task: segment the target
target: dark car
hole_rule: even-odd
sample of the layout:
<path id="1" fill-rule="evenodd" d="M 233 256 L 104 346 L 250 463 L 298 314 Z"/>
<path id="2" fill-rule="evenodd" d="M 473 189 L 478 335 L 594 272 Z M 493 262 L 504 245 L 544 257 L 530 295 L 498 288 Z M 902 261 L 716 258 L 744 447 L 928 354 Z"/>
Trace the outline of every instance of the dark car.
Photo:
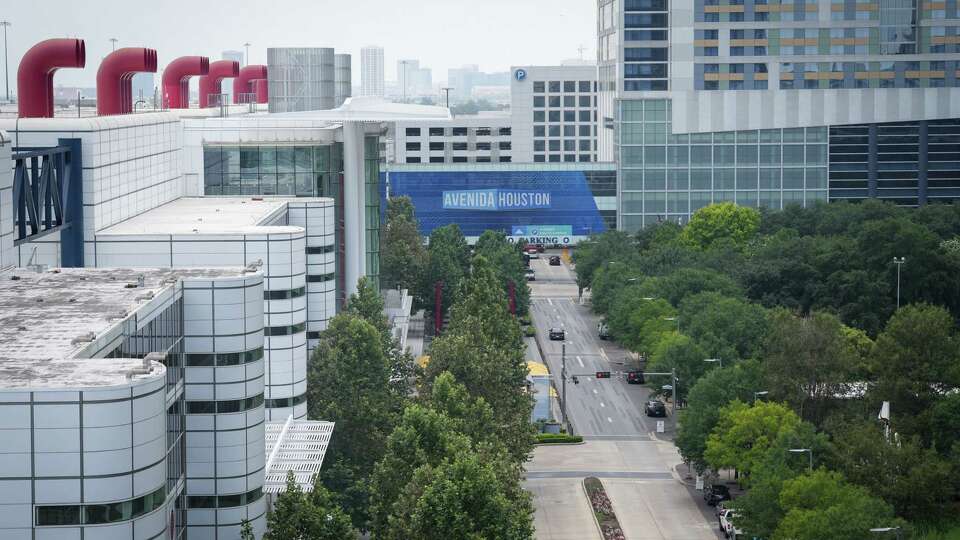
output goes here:
<path id="1" fill-rule="evenodd" d="M 731 496 L 727 486 L 720 484 L 713 484 L 704 488 L 703 495 L 705 501 L 709 506 L 714 506 L 722 501 L 731 500 Z"/>
<path id="2" fill-rule="evenodd" d="M 648 400 L 645 406 L 645 412 L 648 417 L 666 417 L 666 408 L 663 402 L 658 400 Z"/>
<path id="3" fill-rule="evenodd" d="M 554 340 L 565 341 L 565 330 L 561 328 L 551 328 L 549 331 L 549 339 Z"/>
<path id="4" fill-rule="evenodd" d="M 535 271 L 531 269 L 528 268 L 525 272 L 526 280 L 529 281 L 535 281 L 536 279 Z"/>
<path id="5" fill-rule="evenodd" d="M 538 252 L 540 253 L 544 253 L 545 251 L 545 246 L 542 244 L 535 244 L 535 248 L 536 247 Z"/>
<path id="6" fill-rule="evenodd" d="M 560 266 L 561 264 L 561 258 L 558 256 L 551 256 L 549 259 L 549 265 L 554 266 Z"/>
<path id="7" fill-rule="evenodd" d="M 626 376 L 626 380 L 628 384 L 644 384 L 645 383 L 643 372 L 639 370 L 633 370 L 627 372 Z M 656 403 L 660 403 L 659 401 Z"/>

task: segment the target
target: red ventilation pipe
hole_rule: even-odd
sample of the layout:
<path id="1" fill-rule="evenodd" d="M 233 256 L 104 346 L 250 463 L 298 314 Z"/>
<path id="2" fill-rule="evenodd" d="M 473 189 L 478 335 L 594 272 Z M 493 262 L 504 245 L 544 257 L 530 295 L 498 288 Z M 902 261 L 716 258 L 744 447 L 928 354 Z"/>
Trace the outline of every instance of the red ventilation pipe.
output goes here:
<path id="1" fill-rule="evenodd" d="M 173 60 L 165 69 L 162 76 L 163 102 L 168 108 L 175 109 L 189 108 L 189 79 L 193 76 L 203 76 L 208 74 L 210 65 L 208 57 L 198 56 L 185 56 Z"/>
<path id="2" fill-rule="evenodd" d="M 133 109 L 132 80 L 135 73 L 142 72 L 156 73 L 157 69 L 157 54 L 155 50 L 146 48 L 121 48 L 106 56 L 101 64 L 97 74 L 97 110 L 99 116 L 131 113 Z"/>
<path id="3" fill-rule="evenodd" d="M 212 94 L 221 94 L 221 81 L 226 78 L 235 78 L 239 76 L 240 72 L 239 62 L 230 60 L 223 60 L 210 63 L 208 74 L 203 76 L 199 80 L 199 108 L 205 108 L 209 106 L 209 96 Z"/>
<path id="4" fill-rule="evenodd" d="M 49 39 L 34 45 L 23 57 L 20 63 L 17 76 L 18 90 L 18 115 L 24 118 L 49 118 L 54 116 L 53 91 L 53 76 L 58 68 L 83 68 L 85 64 L 85 47 L 83 39 L 70 39 Z"/>
<path id="5" fill-rule="evenodd" d="M 233 86 L 233 102 L 236 104 L 240 103 L 240 95 L 251 93 L 250 82 L 256 79 L 267 79 L 267 67 L 263 65 L 248 65 L 241 69 L 239 75 L 234 79 Z"/>
<path id="6" fill-rule="evenodd" d="M 254 91 L 256 98 L 256 103 L 261 104 L 266 104 L 269 102 L 268 81 L 267 79 L 256 79 L 251 81 L 251 83 L 254 87 Z"/>

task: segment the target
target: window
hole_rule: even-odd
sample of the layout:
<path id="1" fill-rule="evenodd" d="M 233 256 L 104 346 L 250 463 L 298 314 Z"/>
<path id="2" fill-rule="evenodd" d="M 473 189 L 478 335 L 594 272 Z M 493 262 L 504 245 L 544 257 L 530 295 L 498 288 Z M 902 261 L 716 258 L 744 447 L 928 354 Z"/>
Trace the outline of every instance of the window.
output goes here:
<path id="1" fill-rule="evenodd" d="M 467 157 L 465 156 L 453 156 L 452 161 L 452 163 L 466 163 L 467 161 Z"/>
<path id="2" fill-rule="evenodd" d="M 575 137 L 576 135 L 576 126 L 574 125 L 567 125 L 563 126 L 563 136 L 566 137 Z"/>
<path id="3" fill-rule="evenodd" d="M 333 281 L 335 277 L 335 273 L 328 273 L 330 274 L 308 275 L 307 278 L 307 282 L 310 283 Z"/>
<path id="4" fill-rule="evenodd" d="M 455 127 L 453 128 L 452 129 L 452 136 L 467 136 L 469 130 L 465 127 Z"/>
<path id="5" fill-rule="evenodd" d="M 542 137 L 546 136 L 546 127 L 542 125 L 537 125 L 539 126 L 534 126 L 534 136 L 537 137 Z"/>
<path id="6" fill-rule="evenodd" d="M 487 163 L 491 162 L 491 160 L 490 156 L 477 156 L 476 158 L 476 162 L 479 163 Z"/>
<path id="7" fill-rule="evenodd" d="M 330 245 L 328 246 L 309 246 L 306 248 L 306 252 L 308 255 L 312 255 L 332 253 L 336 250 L 336 245 Z"/>
<path id="8" fill-rule="evenodd" d="M 578 127 L 579 135 L 579 136 L 583 137 L 587 137 L 591 136 L 591 126 L 587 125 L 582 125 Z"/>
<path id="9" fill-rule="evenodd" d="M 476 136 L 490 136 L 491 134 L 491 129 L 488 127 L 479 127 L 477 128 L 476 129 Z"/>
<path id="10" fill-rule="evenodd" d="M 468 143 L 464 142 L 453 142 L 452 145 L 454 151 L 466 151 L 468 148 Z"/>
<path id="11" fill-rule="evenodd" d="M 421 149 L 421 143 L 417 142 L 407 142 L 406 145 L 406 150 L 409 151 L 420 151 Z"/>
<path id="12" fill-rule="evenodd" d="M 579 92 L 583 93 L 587 93 L 591 92 L 591 81 L 580 81 L 578 82 Z"/>
<path id="13" fill-rule="evenodd" d="M 579 99 L 579 106 L 583 108 L 586 108 L 591 107 L 591 97 L 589 96 L 580 96 Z"/>
<path id="14" fill-rule="evenodd" d="M 501 141 L 503 142 L 499 142 L 499 149 L 502 150 L 511 150 L 512 146 L 511 142 L 507 141 Z"/>
<path id="15" fill-rule="evenodd" d="M 80 524 L 81 505 L 67 505 L 65 506 L 38 506 L 36 510 L 36 526 L 75 525 Z"/>
<path id="16" fill-rule="evenodd" d="M 264 291 L 264 300 L 284 300 L 301 297 L 305 295 L 305 287 L 299 287 L 299 288 L 284 290 L 280 290 Z"/>
<path id="17" fill-rule="evenodd" d="M 551 96 L 549 99 L 549 106 L 552 108 L 560 108 L 561 106 L 561 96 Z"/>
<path id="18" fill-rule="evenodd" d="M 569 96 L 564 96 L 564 107 L 568 107 L 571 108 L 576 106 L 576 96 L 568 95 Z"/>
<path id="19" fill-rule="evenodd" d="M 411 137 L 419 137 L 421 134 L 421 129 L 419 128 L 406 128 L 405 132 L 406 136 Z"/>
<path id="20" fill-rule="evenodd" d="M 265 399 L 265 406 L 269 408 L 284 408 L 299 405 L 306 402 L 307 398 L 306 394 L 302 394 L 297 396 L 285 398 L 269 399 Z"/>
<path id="21" fill-rule="evenodd" d="M 444 143 L 442 142 L 430 142 L 429 147 L 430 151 L 443 151 L 444 149 Z"/>
<path id="22" fill-rule="evenodd" d="M 499 135 L 502 136 L 511 136 L 512 134 L 512 128 L 508 127 L 501 127 L 503 128 L 499 128 Z"/>
<path id="23" fill-rule="evenodd" d="M 444 128 L 429 128 L 429 133 L 430 137 L 443 137 L 444 135 Z"/>
<path id="24" fill-rule="evenodd" d="M 534 93 L 544 93 L 545 89 L 545 85 L 544 81 L 536 81 L 533 83 Z"/>
<path id="25" fill-rule="evenodd" d="M 587 110 L 582 110 L 578 112 L 579 117 L 579 121 L 582 122 L 590 122 L 591 120 L 591 111 Z"/>
<path id="26" fill-rule="evenodd" d="M 440 156 L 431 156 L 429 159 L 429 163 L 444 163 L 444 157 Z"/>
<path id="27" fill-rule="evenodd" d="M 549 92 L 552 93 L 560 93 L 561 91 L 561 82 L 559 81 L 550 81 L 549 84 Z"/>
<path id="28" fill-rule="evenodd" d="M 534 96 L 533 102 L 533 106 L 536 108 L 543 108 L 545 105 L 545 97 L 543 96 Z"/>
<path id="29" fill-rule="evenodd" d="M 546 142 L 541 139 L 539 139 L 534 141 L 534 151 L 542 152 L 545 151 L 545 146 Z"/>
<path id="30" fill-rule="evenodd" d="M 406 163 L 413 164 L 420 163 L 422 158 L 418 157 L 408 157 L 410 156 L 406 157 Z"/>
<path id="31" fill-rule="evenodd" d="M 199 508 L 205 509 L 214 508 L 227 508 L 248 505 L 263 497 L 262 488 L 257 488 L 248 492 L 234 495 L 210 496 L 187 496 L 187 507 L 192 509 Z"/>
<path id="32" fill-rule="evenodd" d="M 550 111 L 548 117 L 550 122 L 560 122 L 560 116 L 561 112 L 559 111 Z"/>
<path id="33" fill-rule="evenodd" d="M 563 84 L 563 91 L 566 93 L 571 93 L 576 92 L 576 82 L 574 81 L 565 81 Z"/>
<path id="34" fill-rule="evenodd" d="M 542 154 L 535 154 L 534 157 L 534 162 L 537 163 L 541 163 L 545 162 L 545 156 Z"/>
<path id="35" fill-rule="evenodd" d="M 549 126 L 549 136 L 552 137 L 559 137 L 561 134 L 561 126 L 557 125 L 553 125 Z"/>
<path id="36" fill-rule="evenodd" d="M 561 141 L 559 140 L 550 140 L 549 143 L 549 150 L 553 152 L 560 151 L 561 145 Z"/>
<path id="37" fill-rule="evenodd" d="M 476 143 L 476 150 L 482 150 L 487 151 L 491 150 L 491 143 L 489 142 L 480 142 Z"/>
<path id="38" fill-rule="evenodd" d="M 538 111 L 534 111 L 533 114 L 534 122 L 544 122 L 545 120 L 545 111 L 540 110 Z"/>
<path id="39" fill-rule="evenodd" d="M 499 160 L 501 163 L 508 163 L 512 162 L 512 157 L 510 156 L 501 156 L 500 155 Z"/>

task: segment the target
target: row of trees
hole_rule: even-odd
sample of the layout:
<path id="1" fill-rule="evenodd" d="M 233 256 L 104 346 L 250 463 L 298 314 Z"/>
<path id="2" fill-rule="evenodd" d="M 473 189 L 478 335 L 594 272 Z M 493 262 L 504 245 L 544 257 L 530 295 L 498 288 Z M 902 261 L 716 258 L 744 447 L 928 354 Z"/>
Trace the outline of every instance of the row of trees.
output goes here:
<path id="1" fill-rule="evenodd" d="M 410 372 L 413 359 L 398 349 L 383 313 L 383 301 L 367 280 L 362 278 L 345 311 L 331 320 L 311 358 L 308 373 L 309 417 L 337 422 L 315 490 L 303 494 L 291 481 L 268 519 L 267 540 L 306 538 L 323 540 L 355 537 L 361 530 L 378 539 L 524 539 L 532 537 L 532 502 L 520 485 L 522 466 L 533 446 L 532 401 L 524 390 L 526 370 L 519 324 L 510 312 L 503 276 L 522 268 L 521 253 L 500 235 L 485 234 L 474 258 L 456 226 L 436 231 L 428 250 L 424 250 L 415 229 L 408 231 L 414 212 L 408 200 L 391 200 L 383 263 L 417 268 L 423 277 L 439 264 L 450 305 L 450 321 L 443 334 L 432 341 L 429 366 L 423 372 Z M 411 279 L 402 286 L 419 288 L 418 278 L 401 274 Z"/>
<path id="2" fill-rule="evenodd" d="M 441 309 L 446 315 L 456 299 L 459 286 L 471 270 L 471 249 L 457 224 L 436 228 L 430 233 L 426 248 L 419 232 L 414 206 L 408 196 L 392 198 L 388 202 L 386 222 L 381 250 L 381 280 L 385 286 L 407 288 L 415 299 L 417 306 L 432 312 L 435 307 L 437 284 L 441 284 Z M 492 264 L 498 278 L 498 288 L 510 295 L 512 285 L 518 314 L 525 314 L 529 306 L 529 290 L 525 283 L 525 268 L 519 246 L 509 242 L 504 234 L 487 230 L 477 241 L 473 251 L 477 255 L 482 255 Z"/>
<path id="3" fill-rule="evenodd" d="M 960 347 L 956 327 L 960 259 L 953 248 L 960 230 L 960 211 L 951 205 L 909 210 L 871 201 L 860 205 L 835 204 L 763 214 L 727 203 L 699 210 L 685 228 L 667 223 L 646 229 L 635 236 L 609 232 L 578 248 L 575 259 L 580 287 L 591 289 L 594 309 L 605 316 L 614 338 L 648 358 L 648 371 L 678 370 L 678 396 L 687 400 L 676 442 L 684 458 L 700 471 L 736 468 L 749 493 L 737 502 L 743 527 L 753 535 L 772 538 L 824 538 L 867 538 L 869 528 L 909 522 L 926 527 L 951 521 L 960 491 Z M 894 255 L 907 257 L 901 296 L 914 303 L 896 311 Z M 891 404 L 890 436 L 876 418 L 883 400 Z M 789 449 L 811 449 L 814 467 Z"/>

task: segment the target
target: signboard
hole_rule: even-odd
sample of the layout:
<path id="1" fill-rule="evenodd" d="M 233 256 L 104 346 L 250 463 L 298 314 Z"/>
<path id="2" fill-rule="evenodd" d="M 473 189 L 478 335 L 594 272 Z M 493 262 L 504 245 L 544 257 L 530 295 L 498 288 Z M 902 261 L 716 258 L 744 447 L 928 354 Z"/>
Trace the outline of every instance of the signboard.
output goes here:
<path id="1" fill-rule="evenodd" d="M 657 433 L 664 433 L 665 429 L 665 421 L 661 420 L 657 420 L 656 427 Z"/>
<path id="2" fill-rule="evenodd" d="M 517 69 L 515 72 L 515 77 L 518 82 L 523 81 L 527 78 L 527 73 L 525 69 Z"/>
<path id="3" fill-rule="evenodd" d="M 695 489 L 701 492 L 704 488 L 704 479 L 703 475 L 697 475 L 696 480 Z"/>
<path id="4" fill-rule="evenodd" d="M 513 189 L 483 189 L 480 190 L 442 191 L 442 208 L 446 210 L 516 211 L 522 210 L 551 209 L 551 193 L 544 191 L 533 191 Z"/>
<path id="5" fill-rule="evenodd" d="M 572 236 L 573 233 L 572 226 L 568 225 L 515 225 L 511 227 L 511 236 L 523 237 L 532 236 Z"/>

